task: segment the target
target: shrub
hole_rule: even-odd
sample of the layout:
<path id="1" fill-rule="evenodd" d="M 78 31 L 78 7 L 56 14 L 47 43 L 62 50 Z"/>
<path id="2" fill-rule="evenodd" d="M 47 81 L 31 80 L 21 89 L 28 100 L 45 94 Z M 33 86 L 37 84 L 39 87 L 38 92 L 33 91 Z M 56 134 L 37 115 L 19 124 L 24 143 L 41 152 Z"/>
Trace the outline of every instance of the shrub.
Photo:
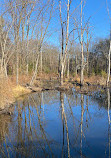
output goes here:
<path id="1" fill-rule="evenodd" d="M 51 70 L 47 67 L 46 68 L 45 66 L 44 71 L 47 75 L 50 71 Z"/>
<path id="2" fill-rule="evenodd" d="M 107 77 L 107 73 L 103 70 L 101 72 L 101 76 L 105 78 Z"/>
<path id="3" fill-rule="evenodd" d="M 95 76 L 95 70 L 96 69 L 92 68 L 92 75 Z"/>
<path id="4" fill-rule="evenodd" d="M 32 73 L 33 69 L 33 63 L 30 63 L 28 69 L 29 73 Z"/>

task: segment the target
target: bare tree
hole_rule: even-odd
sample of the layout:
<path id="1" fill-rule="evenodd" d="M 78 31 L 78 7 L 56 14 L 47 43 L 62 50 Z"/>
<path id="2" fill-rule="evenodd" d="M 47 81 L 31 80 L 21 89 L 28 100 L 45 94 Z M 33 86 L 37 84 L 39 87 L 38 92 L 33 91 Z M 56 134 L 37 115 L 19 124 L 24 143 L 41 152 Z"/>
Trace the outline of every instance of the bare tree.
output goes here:
<path id="1" fill-rule="evenodd" d="M 110 45 L 108 57 L 108 70 L 107 83 L 107 87 L 109 85 L 110 77 L 110 64 L 111 66 L 110 62 L 111 48 L 111 18 L 109 9 L 107 0 L 106 0 L 107 6 L 107 10 L 110 22 Z"/>
<path id="2" fill-rule="evenodd" d="M 83 0 L 81 0 L 81 43 L 80 41 L 81 45 L 81 74 L 80 81 L 83 86 L 84 80 L 84 75 L 83 77 L 84 67 L 84 56 L 83 43 Z"/>
<path id="3" fill-rule="evenodd" d="M 30 85 L 34 85 L 33 84 L 35 80 L 37 75 L 38 63 L 39 58 L 42 48 L 45 37 L 47 33 L 50 22 L 52 17 L 54 2 L 53 0 L 49 0 L 51 1 L 47 1 L 45 5 L 42 7 L 42 13 L 40 9 L 40 12 L 38 17 L 39 17 L 41 13 L 42 17 L 40 20 L 40 28 L 41 28 L 40 32 L 37 32 L 38 41 L 37 46 L 37 55 L 34 73 L 30 82 Z M 47 18 L 47 13 L 49 13 L 49 15 Z M 44 27 L 44 23 L 46 24 Z"/>
<path id="4" fill-rule="evenodd" d="M 1 59 L 1 64 L 0 62 L 1 66 L 1 70 L 0 70 L 2 75 L 7 77 L 7 65 L 10 58 L 12 54 L 12 53 L 9 54 L 10 49 L 12 49 L 12 45 L 9 38 L 9 33 L 12 27 L 13 23 L 13 18 L 11 22 L 10 20 L 10 24 L 9 22 L 4 20 L 4 19 L 1 14 L 0 19 L 0 43 Z"/>
<path id="5" fill-rule="evenodd" d="M 67 14 L 66 12 L 67 16 L 66 22 L 63 21 L 62 17 L 61 4 L 61 0 L 59 2 L 59 6 L 60 18 L 61 26 L 62 40 L 62 47 L 61 56 L 61 60 L 60 65 L 61 63 L 60 70 L 60 82 L 62 87 L 63 84 L 64 70 L 65 65 L 67 56 L 68 47 L 69 33 L 69 18 L 70 4 L 71 1 L 69 0 L 67 2 Z M 64 48 L 64 23 L 66 23 L 66 38 L 65 47 L 65 51 Z"/>
<path id="6" fill-rule="evenodd" d="M 89 47 L 91 40 L 91 36 L 89 28 L 89 23 L 88 23 L 86 28 L 86 32 L 87 40 L 85 43 L 87 54 L 87 58 L 86 56 L 87 60 L 86 62 L 87 64 L 87 75 L 89 71 Z"/>
<path id="7" fill-rule="evenodd" d="M 88 34 L 87 29 L 89 21 L 91 17 L 91 15 L 86 22 L 84 22 L 83 15 L 83 10 L 85 6 L 86 1 L 85 0 L 81 0 L 81 3 L 80 8 L 81 6 L 80 11 L 80 21 L 78 24 L 76 17 L 75 19 L 75 23 L 78 34 L 80 44 L 81 50 L 81 57 L 80 72 L 80 82 L 82 86 L 84 83 L 84 69 L 87 64 L 88 63 L 84 61 L 84 42 L 85 44 L 84 38 L 84 34 L 86 30 L 88 36 Z M 88 53 L 89 45 L 89 41 L 85 42 L 87 43 L 87 49 L 88 47 L 87 51 Z M 88 41 L 88 37 L 87 35 L 87 39 Z M 88 58 L 87 59 L 88 61 Z"/>
<path id="8" fill-rule="evenodd" d="M 5 58 L 6 45 L 7 43 L 8 34 L 6 31 L 5 33 L 3 29 L 4 25 L 3 27 L 4 23 L 4 21 L 1 15 L 0 20 L 0 43 L 1 57 L 1 73 L 3 74 L 5 71 L 5 76 L 7 77 L 6 63 Z"/>

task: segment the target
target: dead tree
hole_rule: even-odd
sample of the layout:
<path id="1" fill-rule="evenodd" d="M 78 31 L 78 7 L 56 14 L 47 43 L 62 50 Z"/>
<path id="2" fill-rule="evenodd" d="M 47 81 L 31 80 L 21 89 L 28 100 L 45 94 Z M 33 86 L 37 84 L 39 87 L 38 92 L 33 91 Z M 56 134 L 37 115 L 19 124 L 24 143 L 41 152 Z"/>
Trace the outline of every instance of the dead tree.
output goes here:
<path id="1" fill-rule="evenodd" d="M 110 62 L 111 50 L 111 18 L 108 4 L 107 0 L 106 0 L 107 6 L 107 10 L 110 21 L 110 46 L 108 56 L 108 72 L 107 76 L 108 74 L 107 79 L 107 87 L 109 85 L 110 79 L 110 64 L 111 66 Z"/>
<path id="2" fill-rule="evenodd" d="M 83 14 L 82 16 L 83 12 L 83 0 L 81 0 L 81 43 L 80 41 L 81 45 L 81 73 L 80 82 L 83 86 L 84 82 L 84 73 L 83 75 L 84 69 L 84 56 L 83 43 Z"/>
<path id="3" fill-rule="evenodd" d="M 61 58 L 60 56 L 61 60 L 60 65 L 61 63 L 60 68 L 60 83 L 62 87 L 63 84 L 64 71 L 67 55 L 68 47 L 69 33 L 69 18 L 70 4 L 70 0 L 67 1 L 67 17 L 66 22 L 63 21 L 62 19 L 61 4 L 61 0 L 59 2 L 59 6 L 60 18 L 61 26 L 62 40 L 62 45 Z M 65 22 L 66 24 L 66 37 L 65 46 L 64 45 L 64 24 Z M 65 51 L 64 48 L 64 46 L 65 47 Z"/>

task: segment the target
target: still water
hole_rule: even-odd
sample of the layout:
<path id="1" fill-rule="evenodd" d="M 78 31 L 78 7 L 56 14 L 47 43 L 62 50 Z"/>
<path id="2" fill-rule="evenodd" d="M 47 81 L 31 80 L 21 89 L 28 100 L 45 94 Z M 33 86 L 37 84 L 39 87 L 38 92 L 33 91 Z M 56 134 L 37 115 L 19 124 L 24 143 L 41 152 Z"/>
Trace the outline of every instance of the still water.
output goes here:
<path id="1" fill-rule="evenodd" d="M 76 93 L 73 88 L 72 91 L 68 93 L 56 91 L 46 91 L 39 93 L 35 93 L 28 95 L 16 102 L 13 111 L 13 115 L 0 115 L 0 158 L 8 157 L 11 158 L 34 158 L 55 157 L 59 158 L 69 157 L 73 157 L 80 158 L 78 157 L 99 158 L 110 157 L 110 140 L 111 136 L 110 121 L 111 112 L 110 107 L 110 94 L 109 90 L 106 90 L 105 97 L 101 98 L 94 97 Z"/>

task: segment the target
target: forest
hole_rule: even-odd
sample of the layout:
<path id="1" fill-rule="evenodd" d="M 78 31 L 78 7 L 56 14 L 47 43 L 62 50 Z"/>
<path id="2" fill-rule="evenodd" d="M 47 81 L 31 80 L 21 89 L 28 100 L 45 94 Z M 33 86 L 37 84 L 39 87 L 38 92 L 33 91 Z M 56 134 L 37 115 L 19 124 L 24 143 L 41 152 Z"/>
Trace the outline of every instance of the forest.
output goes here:
<path id="1" fill-rule="evenodd" d="M 43 79 L 49 77 L 51 80 L 54 76 L 59 82 L 62 87 L 66 81 L 77 81 L 80 86 L 82 86 L 86 83 L 90 85 L 91 83 L 110 86 L 110 64 L 111 42 L 111 37 L 101 38 L 95 40 L 93 36 L 93 28 L 91 25 L 90 21 L 92 17 L 89 12 L 89 17 L 85 17 L 84 9 L 87 2 L 84 0 L 75 3 L 71 0 L 66 1 L 62 0 L 57 1 L 53 0 L 8 0 L 1 2 L 0 25 L 0 75 L 1 95 L 6 94 L 7 85 L 21 86 L 26 84 L 30 86 L 34 86 L 37 77 Z M 109 4 L 106 9 L 110 20 L 110 15 Z M 111 31 L 109 31 L 109 36 L 111 33 Z"/>

